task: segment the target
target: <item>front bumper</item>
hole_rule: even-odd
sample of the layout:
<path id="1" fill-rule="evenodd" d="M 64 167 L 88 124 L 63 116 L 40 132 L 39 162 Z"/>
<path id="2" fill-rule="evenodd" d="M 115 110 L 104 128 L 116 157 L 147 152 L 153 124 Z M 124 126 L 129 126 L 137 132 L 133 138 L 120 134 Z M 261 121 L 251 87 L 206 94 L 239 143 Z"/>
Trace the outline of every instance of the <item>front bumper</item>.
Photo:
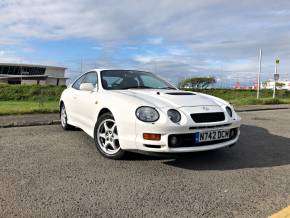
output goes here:
<path id="1" fill-rule="evenodd" d="M 199 129 L 181 132 L 180 130 L 173 131 L 166 133 L 161 133 L 161 141 L 155 141 L 147 140 L 143 139 L 143 135 L 139 135 L 136 139 L 136 143 L 137 149 L 150 152 L 162 152 L 173 153 L 194 152 L 212 150 L 221 148 L 229 146 L 234 144 L 238 141 L 240 133 L 240 125 L 236 123 L 225 127 L 213 128 L 206 128 L 201 131 L 220 130 L 236 129 L 237 132 L 234 137 L 227 140 L 222 140 L 212 141 L 208 143 L 194 144 L 194 134 L 200 131 Z M 170 137 L 173 135 L 177 135 L 180 137 L 185 136 L 183 137 L 189 139 L 191 134 L 193 137 L 193 143 L 181 143 L 181 145 L 177 147 L 170 146 Z M 154 132 L 157 134 L 159 132 Z"/>
<path id="2" fill-rule="evenodd" d="M 240 135 L 240 118 L 241 117 L 237 116 L 233 119 L 227 116 L 225 120 L 221 122 L 207 123 L 198 124 L 193 122 L 190 116 L 193 110 L 198 110 L 195 108 L 187 108 L 184 114 L 184 121 L 180 125 L 174 124 L 165 117 L 158 122 L 154 123 L 147 123 L 136 121 L 136 137 L 135 141 L 136 147 L 139 150 L 151 152 L 179 153 L 184 152 L 193 152 L 211 150 L 217 149 L 235 144 L 238 140 Z M 194 141 L 194 137 L 197 132 L 206 131 L 210 131 L 213 130 L 234 130 L 237 132 L 227 140 L 212 141 L 208 143 L 201 143 L 196 144 Z M 161 134 L 161 138 L 159 141 L 155 141 L 147 140 L 143 139 L 143 133 Z M 177 136 L 182 139 L 186 139 L 178 146 L 172 146 L 170 143 L 170 139 L 173 135 Z M 189 139 L 192 138 L 192 141 Z"/>

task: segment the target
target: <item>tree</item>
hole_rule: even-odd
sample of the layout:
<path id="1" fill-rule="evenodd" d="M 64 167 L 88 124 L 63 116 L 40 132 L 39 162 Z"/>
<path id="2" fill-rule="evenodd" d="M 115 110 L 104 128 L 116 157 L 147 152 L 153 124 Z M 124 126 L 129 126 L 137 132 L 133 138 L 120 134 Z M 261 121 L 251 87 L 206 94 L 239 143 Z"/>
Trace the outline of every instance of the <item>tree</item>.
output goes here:
<path id="1" fill-rule="evenodd" d="M 281 82 L 276 82 L 276 88 L 278 89 L 282 89 L 283 86 L 285 86 L 285 84 Z"/>
<path id="2" fill-rule="evenodd" d="M 215 83 L 216 83 L 216 81 L 215 77 L 191 77 L 193 78 L 188 78 L 183 80 L 178 83 L 178 87 L 181 88 L 195 88 L 199 89 L 206 88 Z"/>

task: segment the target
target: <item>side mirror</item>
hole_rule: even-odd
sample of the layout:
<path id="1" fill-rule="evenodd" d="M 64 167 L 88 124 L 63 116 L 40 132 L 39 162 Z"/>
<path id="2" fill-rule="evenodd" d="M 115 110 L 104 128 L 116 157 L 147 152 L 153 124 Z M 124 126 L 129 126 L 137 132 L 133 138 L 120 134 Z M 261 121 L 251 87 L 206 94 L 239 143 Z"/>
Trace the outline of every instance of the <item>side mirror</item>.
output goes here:
<path id="1" fill-rule="evenodd" d="M 95 88 L 93 84 L 91 83 L 82 83 L 80 86 L 80 90 L 83 91 L 94 91 Z"/>

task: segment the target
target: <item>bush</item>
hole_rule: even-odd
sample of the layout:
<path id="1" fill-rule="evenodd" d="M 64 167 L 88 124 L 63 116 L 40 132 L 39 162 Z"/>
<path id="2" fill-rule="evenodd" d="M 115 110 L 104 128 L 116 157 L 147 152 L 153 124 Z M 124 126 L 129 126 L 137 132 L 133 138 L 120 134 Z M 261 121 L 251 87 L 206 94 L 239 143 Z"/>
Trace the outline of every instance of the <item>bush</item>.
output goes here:
<path id="1" fill-rule="evenodd" d="M 191 77 L 193 78 L 188 78 L 183 80 L 178 83 L 178 87 L 181 88 L 183 88 L 187 86 L 195 88 L 206 88 L 215 83 L 216 83 L 216 81 L 215 77 Z"/>
<path id="2" fill-rule="evenodd" d="M 276 98 L 275 99 L 271 98 L 273 99 L 263 99 L 261 100 L 261 104 L 267 105 L 272 104 L 282 104 L 285 102 L 280 99 Z"/>
<path id="3" fill-rule="evenodd" d="M 185 90 L 199 92 L 215 96 L 223 99 L 232 103 L 232 104 L 239 105 L 246 105 L 267 104 L 281 104 L 290 103 L 290 91 L 286 90 L 277 90 L 276 95 L 277 99 L 272 99 L 273 91 L 271 90 L 261 90 L 260 95 L 261 98 L 258 101 L 256 98 L 256 90 L 244 90 L 224 89 L 187 89 Z"/>
<path id="4" fill-rule="evenodd" d="M 16 85 L 0 84 L 0 101 L 20 100 L 31 101 L 58 101 L 60 97 L 62 92 L 66 87 L 64 86 L 41 85 Z"/>

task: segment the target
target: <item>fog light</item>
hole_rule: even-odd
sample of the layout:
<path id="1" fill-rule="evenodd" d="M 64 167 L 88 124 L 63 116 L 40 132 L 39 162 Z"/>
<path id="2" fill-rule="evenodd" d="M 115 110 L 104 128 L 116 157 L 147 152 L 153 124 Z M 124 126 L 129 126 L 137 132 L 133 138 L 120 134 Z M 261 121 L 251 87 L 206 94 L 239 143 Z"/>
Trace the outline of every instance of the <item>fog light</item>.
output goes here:
<path id="1" fill-rule="evenodd" d="M 235 136 L 236 132 L 236 129 L 231 129 L 230 134 L 230 136 L 231 138 Z"/>
<path id="2" fill-rule="evenodd" d="M 171 136 L 170 142 L 172 146 L 173 144 L 173 146 L 177 144 L 178 142 L 178 138 L 174 136 L 172 138 Z"/>
<path id="3" fill-rule="evenodd" d="M 143 136 L 144 139 L 149 140 L 159 141 L 161 139 L 161 135 L 159 134 L 144 133 Z"/>

